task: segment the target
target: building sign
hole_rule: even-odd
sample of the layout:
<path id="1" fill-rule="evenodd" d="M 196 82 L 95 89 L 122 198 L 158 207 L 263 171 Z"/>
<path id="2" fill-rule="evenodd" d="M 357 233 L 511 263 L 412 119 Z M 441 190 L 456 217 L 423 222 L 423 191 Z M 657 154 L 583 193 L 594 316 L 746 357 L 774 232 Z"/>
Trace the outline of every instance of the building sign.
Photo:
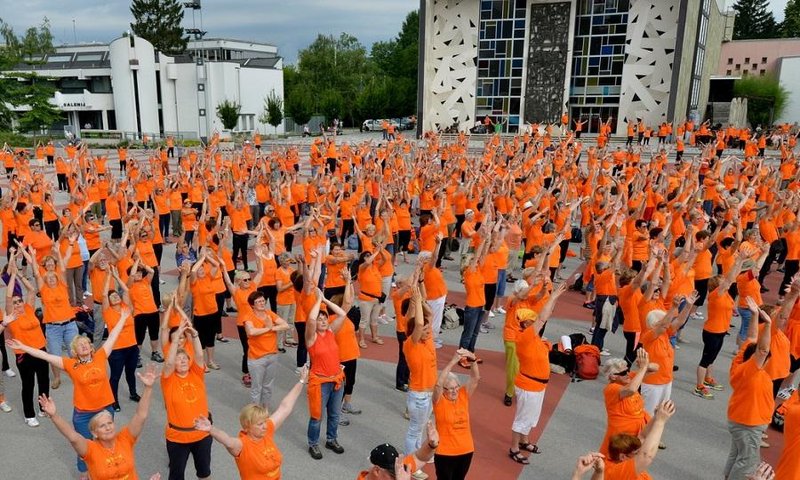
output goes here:
<path id="1" fill-rule="evenodd" d="M 83 108 L 87 107 L 85 102 L 66 102 L 62 104 L 62 107 Z"/>

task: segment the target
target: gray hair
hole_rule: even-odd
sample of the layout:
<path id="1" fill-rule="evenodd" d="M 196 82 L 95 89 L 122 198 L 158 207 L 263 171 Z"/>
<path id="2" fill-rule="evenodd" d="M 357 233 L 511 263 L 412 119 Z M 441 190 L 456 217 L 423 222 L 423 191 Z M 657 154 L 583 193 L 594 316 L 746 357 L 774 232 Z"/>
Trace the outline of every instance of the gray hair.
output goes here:
<path id="1" fill-rule="evenodd" d="M 519 294 L 526 290 L 530 288 L 530 287 L 527 281 L 523 279 L 518 279 L 513 285 L 513 294 Z"/>
<path id="2" fill-rule="evenodd" d="M 653 310 L 648 313 L 646 318 L 646 322 L 648 326 L 648 328 L 653 329 L 656 324 L 662 320 L 663 320 L 667 312 L 660 310 L 656 309 L 658 310 Z"/>
<path id="3" fill-rule="evenodd" d="M 612 358 L 607 360 L 602 368 L 602 376 L 608 379 L 612 375 L 616 375 L 628 369 L 628 364 L 624 359 L 620 358 Z"/>

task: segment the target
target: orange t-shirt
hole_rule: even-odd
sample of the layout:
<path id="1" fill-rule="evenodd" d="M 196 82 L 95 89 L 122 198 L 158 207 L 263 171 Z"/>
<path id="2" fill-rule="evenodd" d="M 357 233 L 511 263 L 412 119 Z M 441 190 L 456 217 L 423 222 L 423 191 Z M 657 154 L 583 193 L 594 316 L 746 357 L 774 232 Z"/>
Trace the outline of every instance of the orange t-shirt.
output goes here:
<path id="1" fill-rule="evenodd" d="M 451 456 L 467 454 L 474 451 L 474 445 L 471 431 L 469 407 L 469 397 L 464 386 L 459 388 L 456 400 L 452 401 L 442 395 L 433 406 L 433 411 L 440 440 L 437 450 L 437 454 Z"/>
<path id="2" fill-rule="evenodd" d="M 292 269 L 278 268 L 276 271 L 276 281 L 282 282 L 285 287 L 288 283 L 288 288 L 277 293 L 277 305 L 291 305 L 295 303 L 294 289 L 291 280 Z"/>
<path id="3" fill-rule="evenodd" d="M 154 313 L 159 311 L 154 299 L 150 282 L 145 278 L 134 282 L 129 288 L 129 294 L 133 307 L 134 315 Z"/>
<path id="4" fill-rule="evenodd" d="M 13 338 L 32 348 L 41 349 L 46 346 L 46 341 L 39 321 L 35 314 L 33 307 L 26 304 L 24 307 L 24 313 L 16 318 L 16 320 L 9 324 L 7 328 Z M 24 352 L 20 350 L 13 350 L 17 354 L 23 354 Z"/>
<path id="5" fill-rule="evenodd" d="M 703 330 L 712 333 L 722 333 L 727 332 L 730 327 L 730 323 L 735 305 L 734 301 L 727 291 L 720 292 L 718 288 L 708 294 L 708 317 L 704 325 Z"/>
<path id="6" fill-rule="evenodd" d="M 670 327 L 665 332 L 657 336 L 655 330 L 649 330 L 643 334 L 640 341 L 650 357 L 650 362 L 659 364 L 659 369 L 655 372 L 644 375 L 643 383 L 654 385 L 663 385 L 672 382 L 673 378 L 674 350 L 670 343 L 669 337 L 675 333 Z"/>
<path id="7" fill-rule="evenodd" d="M 784 404 L 786 408 L 784 416 L 784 448 L 779 461 L 775 469 L 776 478 L 782 480 L 800 480 L 800 393 L 795 392 Z"/>
<path id="8" fill-rule="evenodd" d="M 175 372 L 168 376 L 162 376 L 161 384 L 167 416 L 167 424 L 165 428 L 165 438 L 169 441 L 177 443 L 190 443 L 198 441 L 210 434 L 198 430 L 184 431 L 192 428 L 194 419 L 200 416 L 208 416 L 209 411 L 206 390 L 204 380 L 204 369 L 192 361 L 189 370 L 185 376 L 181 377 Z"/>
<path id="9" fill-rule="evenodd" d="M 466 293 L 466 306 L 476 308 L 485 306 L 486 301 L 485 299 L 484 276 L 480 268 L 468 268 L 464 270 L 463 277 L 463 282 Z"/>
<path id="10" fill-rule="evenodd" d="M 43 323 L 47 324 L 67 321 L 75 317 L 74 310 L 70 304 L 69 298 L 69 294 L 67 286 L 63 281 L 59 280 L 54 288 L 44 284 L 40 287 L 40 293 L 43 309 Z"/>
<path id="11" fill-rule="evenodd" d="M 278 353 L 277 333 L 274 331 L 270 331 L 260 335 L 248 336 L 248 359 L 258 359 L 267 355 Z M 267 322 L 259 316 L 253 311 L 243 322 L 250 322 L 254 328 L 266 328 Z M 275 324 L 275 319 L 279 318 L 275 313 L 270 310 L 265 310 L 265 313 L 271 324 Z"/>
<path id="12" fill-rule="evenodd" d="M 642 472 L 636 475 L 635 462 L 633 458 L 620 462 L 606 461 L 604 479 L 607 480 L 652 480 L 652 477 L 646 472 Z"/>
<path id="13" fill-rule="evenodd" d="M 728 419 L 733 422 L 748 426 L 766 425 L 770 423 L 774 407 L 774 402 L 772 386 L 772 380 L 767 372 L 763 369 L 759 369 L 753 356 L 747 361 L 740 364 L 733 363 L 730 372 L 730 383 L 733 390 L 728 405 Z"/>
<path id="14" fill-rule="evenodd" d="M 438 375 L 437 370 L 436 350 L 432 338 L 416 343 L 410 337 L 403 345 L 403 352 L 406 358 L 410 372 L 409 379 L 409 390 L 419 392 L 432 390 L 436 383 Z M 418 326 L 414 328 L 422 328 Z"/>
<path id="15" fill-rule="evenodd" d="M 89 362 L 82 363 L 73 358 L 67 357 L 62 357 L 63 364 L 65 373 L 70 377 L 73 383 L 73 404 L 76 409 L 84 411 L 98 411 L 114 403 L 114 399 L 107 372 L 107 356 L 104 349 L 99 349 L 94 354 Z"/>
<path id="16" fill-rule="evenodd" d="M 427 265 L 424 269 L 424 280 L 427 300 L 433 300 L 447 295 L 448 292 L 444 277 L 440 269 Z"/>
<path id="17" fill-rule="evenodd" d="M 604 396 L 607 415 L 607 430 L 599 451 L 608 456 L 609 442 L 612 436 L 623 433 L 638 436 L 650 420 L 650 416 L 644 408 L 644 401 L 641 395 L 637 392 L 623 398 L 619 395 L 624 386 L 618 383 L 609 383 L 604 390 Z"/>
<path id="18" fill-rule="evenodd" d="M 336 342 L 339 350 L 339 358 L 340 362 L 344 362 L 356 359 L 360 357 L 360 350 L 356 336 L 354 323 L 347 317 L 343 322 L 341 327 L 338 332 L 335 333 Z"/>
<path id="19" fill-rule="evenodd" d="M 88 442 L 88 448 L 86 454 L 81 458 L 86 462 L 89 474 L 92 480 L 138 480 L 135 465 L 134 445 L 137 439 L 130 432 L 128 427 L 124 427 L 116 437 L 114 448 L 110 450 L 106 449 L 96 440 Z"/>
<path id="20" fill-rule="evenodd" d="M 117 341 L 114 345 L 113 350 L 118 350 L 136 345 L 135 331 L 133 318 L 129 317 L 119 336 Z M 103 310 L 103 318 L 109 330 L 112 330 L 117 323 L 121 318 L 122 312 L 111 307 Z"/>
<path id="21" fill-rule="evenodd" d="M 549 380 L 550 376 L 550 370 L 548 357 L 549 349 L 532 326 L 530 326 L 521 332 L 516 338 L 517 348 L 517 354 L 519 361 L 519 371 L 515 379 L 515 385 L 524 390 L 532 392 L 539 392 L 545 390 L 546 384 L 534 379 Z"/>
<path id="22" fill-rule="evenodd" d="M 195 315 L 208 315 L 216 313 L 218 309 L 216 301 L 216 289 L 209 273 L 203 278 L 198 277 L 191 285 L 191 292 L 193 300 L 193 310 Z"/>
<path id="23" fill-rule="evenodd" d="M 267 419 L 266 423 L 267 429 L 264 437 L 260 440 L 255 440 L 241 430 L 238 437 L 243 447 L 235 460 L 241 480 L 279 480 L 281 476 L 282 455 L 273 440 L 275 428 L 272 420 Z"/>

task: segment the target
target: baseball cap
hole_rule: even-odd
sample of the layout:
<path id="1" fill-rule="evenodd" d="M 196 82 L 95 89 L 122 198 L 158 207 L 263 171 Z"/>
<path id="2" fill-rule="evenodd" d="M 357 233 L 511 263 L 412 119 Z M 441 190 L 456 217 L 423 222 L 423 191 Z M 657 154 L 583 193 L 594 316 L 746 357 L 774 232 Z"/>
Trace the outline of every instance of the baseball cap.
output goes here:
<path id="1" fill-rule="evenodd" d="M 370 462 L 374 465 L 390 471 L 394 471 L 396 458 L 398 458 L 399 454 L 396 448 L 388 443 L 380 444 L 372 450 L 370 454 Z"/>

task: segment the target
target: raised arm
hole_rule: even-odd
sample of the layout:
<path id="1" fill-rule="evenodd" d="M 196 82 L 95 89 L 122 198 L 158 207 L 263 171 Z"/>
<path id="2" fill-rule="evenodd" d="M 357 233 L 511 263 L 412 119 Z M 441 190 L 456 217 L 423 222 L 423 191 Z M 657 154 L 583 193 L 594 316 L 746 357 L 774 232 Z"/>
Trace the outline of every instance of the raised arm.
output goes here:
<path id="1" fill-rule="evenodd" d="M 279 429 L 286 419 L 290 415 L 303 389 L 303 386 L 308 383 L 308 367 L 304 366 L 300 372 L 300 378 L 293 388 L 288 392 L 279 405 L 269 418 L 274 423 L 275 430 Z"/>
<path id="2" fill-rule="evenodd" d="M 136 375 L 144 385 L 144 390 L 138 403 L 134 414 L 127 426 L 132 436 L 136 438 L 140 435 L 148 415 L 152 394 L 153 386 L 158 375 L 155 364 L 147 364 L 144 373 L 136 372 Z"/>
<path id="3" fill-rule="evenodd" d="M 38 400 L 42 410 L 51 420 L 59 432 L 68 440 L 78 456 L 82 457 L 86 455 L 88 451 L 88 440 L 80 434 L 64 419 L 58 415 L 55 403 L 48 395 L 41 394 Z"/>
<path id="4" fill-rule="evenodd" d="M 205 417 L 201 416 L 194 420 L 194 428 L 197 430 L 208 432 L 212 438 L 222 444 L 231 456 L 238 457 L 243 447 L 242 442 L 236 437 L 232 437 L 223 431 L 217 428 L 212 426 L 211 422 Z"/>

